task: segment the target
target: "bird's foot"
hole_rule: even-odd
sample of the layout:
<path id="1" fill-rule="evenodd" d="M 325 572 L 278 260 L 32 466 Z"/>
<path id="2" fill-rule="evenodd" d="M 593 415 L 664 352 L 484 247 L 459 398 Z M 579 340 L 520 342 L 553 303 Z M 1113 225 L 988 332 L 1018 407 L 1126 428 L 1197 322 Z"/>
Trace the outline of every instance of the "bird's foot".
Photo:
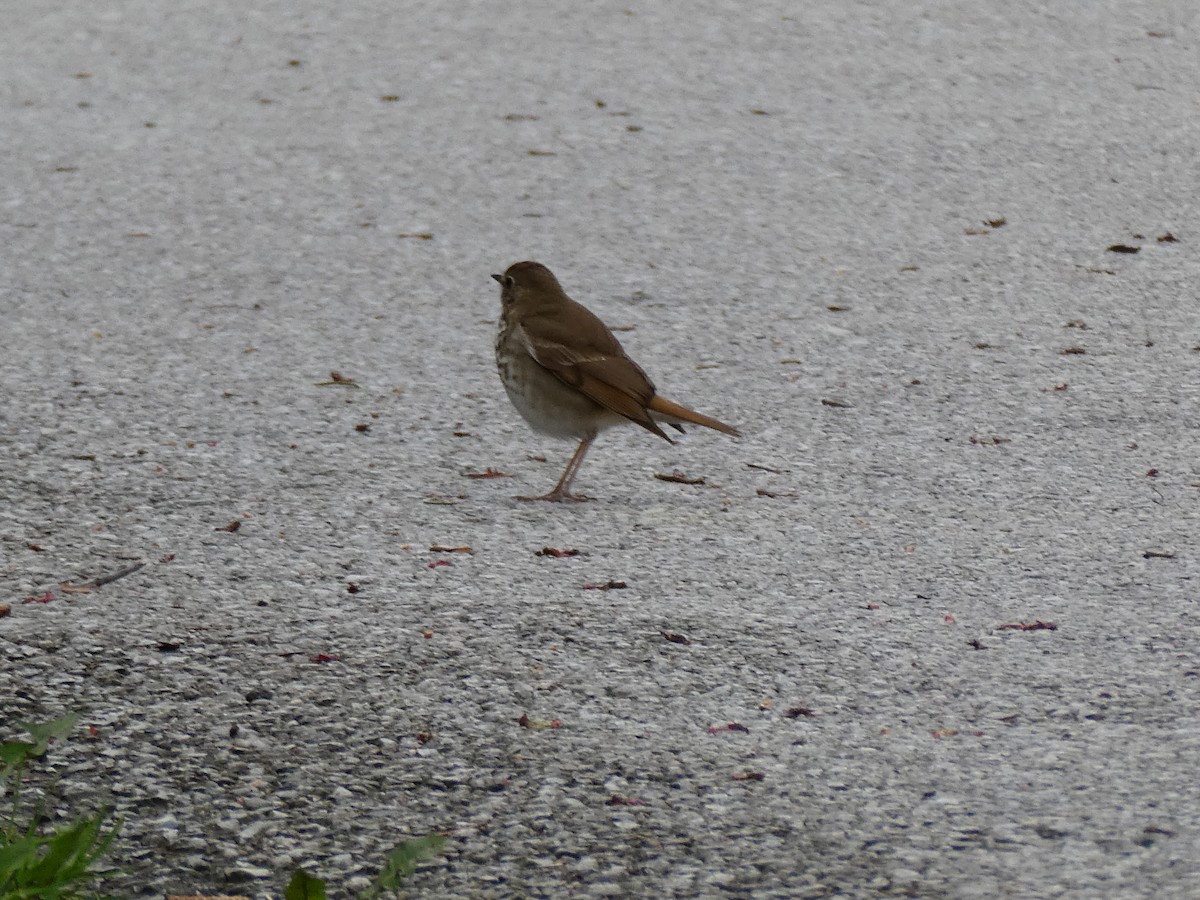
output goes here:
<path id="1" fill-rule="evenodd" d="M 585 502 L 593 500 L 590 496 L 574 493 L 560 489 L 555 489 L 544 495 L 532 496 L 516 496 L 514 499 L 525 502 L 539 501 L 558 502 Z"/>

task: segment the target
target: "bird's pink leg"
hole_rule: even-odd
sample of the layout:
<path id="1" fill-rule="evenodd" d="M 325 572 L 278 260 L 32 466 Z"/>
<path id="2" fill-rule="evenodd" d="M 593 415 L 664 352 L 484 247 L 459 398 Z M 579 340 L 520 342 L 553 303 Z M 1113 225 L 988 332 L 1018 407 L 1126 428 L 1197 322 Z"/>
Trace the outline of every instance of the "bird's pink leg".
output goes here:
<path id="1" fill-rule="evenodd" d="M 556 486 L 548 494 L 537 496 L 521 496 L 514 499 L 525 501 L 533 501 L 537 500 L 557 502 L 566 501 L 575 501 L 580 502 L 592 499 L 584 495 L 571 493 L 570 488 L 588 450 L 597 435 L 593 433 L 585 437 L 580 443 L 567 465 Z"/>

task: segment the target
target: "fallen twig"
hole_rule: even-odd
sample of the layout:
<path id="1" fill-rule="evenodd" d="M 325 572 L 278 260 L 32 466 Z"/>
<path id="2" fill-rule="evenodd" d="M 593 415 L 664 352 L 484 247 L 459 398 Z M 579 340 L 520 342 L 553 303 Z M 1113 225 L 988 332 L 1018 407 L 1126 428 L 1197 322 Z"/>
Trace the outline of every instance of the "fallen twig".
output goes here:
<path id="1" fill-rule="evenodd" d="M 142 561 L 108 575 L 100 576 L 88 582 L 78 585 L 73 585 L 68 582 L 64 582 L 59 585 L 61 590 L 65 593 L 86 593 L 134 573 L 144 567 L 146 562 Z"/>

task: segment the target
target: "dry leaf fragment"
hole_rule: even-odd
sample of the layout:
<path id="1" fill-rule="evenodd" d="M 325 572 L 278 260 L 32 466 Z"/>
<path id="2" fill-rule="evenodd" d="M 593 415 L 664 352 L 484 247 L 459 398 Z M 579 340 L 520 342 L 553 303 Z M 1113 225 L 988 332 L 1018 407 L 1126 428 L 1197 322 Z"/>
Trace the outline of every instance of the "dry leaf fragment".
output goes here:
<path id="1" fill-rule="evenodd" d="M 432 240 L 434 234 L 426 232 L 421 233 L 401 233 L 397 235 L 397 239 L 409 239 Z"/>
<path id="2" fill-rule="evenodd" d="M 822 398 L 821 403 L 825 406 L 833 408 L 844 409 L 853 408 L 853 405 L 848 402 L 840 400 L 828 398 Z"/>
<path id="3" fill-rule="evenodd" d="M 39 545 L 35 543 L 26 543 L 26 548 L 34 552 L 45 552 L 45 549 Z"/>
<path id="4" fill-rule="evenodd" d="M 758 488 L 755 495 L 768 498 L 791 497 L 796 496 L 796 492 L 794 489 L 786 492 L 774 492 L 764 488 Z"/>
<path id="5" fill-rule="evenodd" d="M 994 436 L 982 438 L 973 435 L 969 437 L 969 443 L 977 445 L 998 445 L 1011 442 L 1011 439 Z"/>
<path id="6" fill-rule="evenodd" d="M 327 654 L 322 652 L 309 657 L 309 662 L 314 663 L 324 663 L 341 660 L 339 656 L 335 654 Z"/>
<path id="7" fill-rule="evenodd" d="M 1081 319 L 1073 319 L 1065 323 L 1064 327 L 1069 328 L 1073 328 L 1081 330 L 1088 330 L 1089 327 L 1085 321 Z"/>
<path id="8" fill-rule="evenodd" d="M 691 485 L 701 485 L 705 484 L 705 477 L 691 477 L 678 470 L 674 470 L 671 474 L 655 473 L 655 478 L 662 481 Z"/>
<path id="9" fill-rule="evenodd" d="M 1179 240 L 1172 233 L 1168 232 L 1155 238 L 1156 241 L 1162 243 L 1175 243 Z"/>
<path id="10" fill-rule="evenodd" d="M 741 773 L 737 773 L 732 776 L 733 780 L 738 781 L 763 781 L 765 777 L 764 773 L 757 771 L 746 771 Z"/>
<path id="11" fill-rule="evenodd" d="M 482 472 L 470 472 L 466 473 L 466 477 L 474 479 L 484 479 L 508 477 L 513 477 L 509 474 L 489 467 Z"/>
<path id="12" fill-rule="evenodd" d="M 994 229 L 1002 227 L 1006 225 L 1007 221 L 1005 217 L 1001 216 L 995 218 L 984 220 L 984 224 Z"/>
<path id="13" fill-rule="evenodd" d="M 604 584 L 584 584 L 581 589 L 586 590 L 599 590 L 604 591 L 618 589 L 625 589 L 628 585 L 622 581 L 610 581 Z"/>
<path id="14" fill-rule="evenodd" d="M 996 626 L 997 630 L 1008 630 L 1029 631 L 1048 630 L 1053 631 L 1057 630 L 1057 625 L 1053 623 L 1037 620 L 1031 623 L 1007 623 Z"/>
<path id="15" fill-rule="evenodd" d="M 609 799 L 605 801 L 605 805 L 610 806 L 645 806 L 646 802 L 637 798 L 627 798 L 613 793 Z"/>
<path id="16" fill-rule="evenodd" d="M 1087 353 L 1086 349 L 1079 347 L 1068 347 L 1058 351 L 1059 355 L 1084 355 Z"/>
<path id="17" fill-rule="evenodd" d="M 427 568 L 432 569 L 443 567 L 448 567 L 452 566 L 452 562 L 450 560 L 442 559 L 438 559 L 427 562 Z"/>
<path id="18" fill-rule="evenodd" d="M 826 310 L 833 312 L 838 312 L 849 311 L 851 308 L 848 306 L 837 304 L 831 304 L 826 306 Z"/>
<path id="19" fill-rule="evenodd" d="M 744 724 L 733 722 L 722 725 L 710 726 L 708 730 L 709 734 L 717 734 L 723 732 L 734 732 L 749 733 L 749 729 Z"/>
<path id="20" fill-rule="evenodd" d="M 524 728 L 536 730 L 553 729 L 557 729 L 561 727 L 561 722 L 559 719 L 545 720 L 538 720 L 530 719 L 526 713 L 522 713 L 521 717 L 517 721 L 519 726 Z"/>
<path id="21" fill-rule="evenodd" d="M 213 531 L 220 531 L 232 533 L 237 532 L 241 526 L 241 521 L 236 519 L 224 526 L 215 527 Z"/>
<path id="22" fill-rule="evenodd" d="M 11 613 L 11 606 L 7 604 L 0 604 L 0 618 L 8 617 Z"/>
<path id="23" fill-rule="evenodd" d="M 964 234 L 972 236 L 990 234 L 992 229 L 969 228 L 964 228 Z"/>
<path id="24" fill-rule="evenodd" d="M 454 546 L 435 544 L 429 548 L 430 552 L 458 553 L 473 554 L 473 548 L 465 545 L 459 546 Z"/>
<path id="25" fill-rule="evenodd" d="M 358 388 L 360 387 L 353 379 L 348 377 L 337 371 L 331 371 L 329 380 L 316 383 L 316 386 L 338 386 Z"/>
<path id="26" fill-rule="evenodd" d="M 547 556 L 555 558 L 572 557 L 580 555 L 580 551 L 574 548 L 563 550 L 547 546 L 545 546 L 540 551 L 536 551 L 535 556 L 545 557 Z"/>
<path id="27" fill-rule="evenodd" d="M 558 155 L 554 152 L 541 150 L 531 149 L 527 151 L 527 155 L 537 157 L 545 157 Z"/>
<path id="28" fill-rule="evenodd" d="M 22 604 L 45 604 L 51 602 L 55 599 L 53 593 L 48 591 L 39 596 L 28 596 L 22 599 Z"/>
<path id="29" fill-rule="evenodd" d="M 664 630 L 660 630 L 660 633 L 663 638 L 668 641 L 674 643 L 686 645 L 691 645 L 692 641 L 683 634 L 668 632 Z"/>
<path id="30" fill-rule="evenodd" d="M 784 714 L 786 718 L 812 717 L 816 715 L 815 711 L 810 708 L 802 706 L 790 707 Z"/>
<path id="31" fill-rule="evenodd" d="M 1127 254 L 1135 254 L 1139 252 L 1141 248 L 1125 244 L 1115 244 L 1107 247 L 1106 250 L 1109 252 Z"/>
<path id="32" fill-rule="evenodd" d="M 1165 551 L 1160 551 L 1148 550 L 1143 553 L 1143 559 L 1175 559 L 1176 557 L 1175 552 Z"/>

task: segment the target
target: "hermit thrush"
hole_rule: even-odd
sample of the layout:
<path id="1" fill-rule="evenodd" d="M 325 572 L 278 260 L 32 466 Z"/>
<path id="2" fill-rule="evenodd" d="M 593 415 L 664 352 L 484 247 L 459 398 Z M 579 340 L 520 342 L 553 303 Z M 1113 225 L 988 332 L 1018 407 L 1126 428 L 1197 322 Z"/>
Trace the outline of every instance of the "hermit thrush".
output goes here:
<path id="1" fill-rule="evenodd" d="M 659 424 L 668 424 L 682 432 L 682 421 L 704 426 L 738 437 L 736 428 L 660 397 L 644 371 L 628 357 L 617 339 L 598 317 L 564 293 L 555 276 L 542 264 L 528 261 L 512 264 L 503 275 L 491 275 L 501 286 L 502 309 L 495 349 L 499 374 L 511 402 L 535 430 L 556 437 L 578 439 L 580 443 L 555 487 L 546 495 L 517 499 L 558 501 L 589 499 L 571 492 L 570 487 L 590 445 L 601 430 L 616 425 L 634 423 L 673 443 Z"/>

